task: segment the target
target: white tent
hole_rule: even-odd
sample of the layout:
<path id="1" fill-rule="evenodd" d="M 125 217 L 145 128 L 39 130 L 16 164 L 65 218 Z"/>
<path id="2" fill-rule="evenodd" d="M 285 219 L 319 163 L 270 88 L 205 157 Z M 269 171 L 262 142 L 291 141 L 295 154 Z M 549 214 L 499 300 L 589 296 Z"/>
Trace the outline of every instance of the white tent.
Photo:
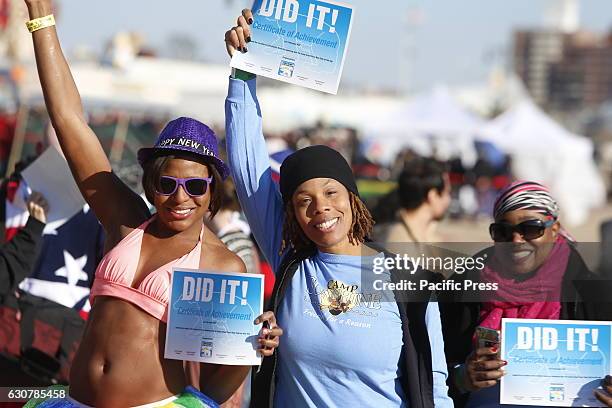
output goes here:
<path id="1" fill-rule="evenodd" d="M 593 160 L 593 144 L 589 139 L 572 134 L 554 121 L 530 101 L 526 100 L 520 103 L 484 126 L 479 133 L 478 139 L 490 141 L 512 157 L 512 171 L 517 178 L 538 181 L 548 186 L 559 203 L 565 220 L 570 224 L 579 224 L 585 221 L 591 209 L 603 204 L 605 200 L 605 186 Z"/>
<path id="2" fill-rule="evenodd" d="M 440 159 L 447 159 L 453 156 L 460 156 L 465 164 L 469 166 L 475 162 L 476 156 L 473 141 L 474 132 L 482 126 L 482 120 L 464 109 L 451 95 L 446 87 L 437 87 L 430 92 L 416 97 L 400 107 L 381 116 L 371 118 L 365 126 L 365 135 L 385 150 L 384 159 L 390 160 L 403 148 L 410 147 L 420 154 L 426 156 L 431 156 L 434 152 Z"/>

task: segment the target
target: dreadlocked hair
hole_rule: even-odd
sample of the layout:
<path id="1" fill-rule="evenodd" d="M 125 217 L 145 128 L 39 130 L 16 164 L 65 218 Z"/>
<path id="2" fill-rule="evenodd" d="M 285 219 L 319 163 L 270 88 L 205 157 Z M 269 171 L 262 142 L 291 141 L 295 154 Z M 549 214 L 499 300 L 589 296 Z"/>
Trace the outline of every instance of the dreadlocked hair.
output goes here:
<path id="1" fill-rule="evenodd" d="M 348 234 L 349 242 L 354 245 L 358 243 L 363 243 L 371 233 L 374 225 L 373 217 L 365 205 L 358 196 L 351 192 L 349 192 L 351 208 L 353 216 L 352 217 L 352 224 Z"/>
<path id="2" fill-rule="evenodd" d="M 298 223 L 295 214 L 292 202 L 289 200 L 285 206 L 284 222 L 283 222 L 281 247 L 279 253 L 280 255 L 288 248 L 292 248 L 294 252 L 314 248 L 315 244 L 305 235 Z M 374 223 L 374 221 L 368 209 L 358 196 L 349 191 L 349 196 L 352 215 L 352 223 L 348 233 L 349 242 L 353 245 L 365 242 L 365 239 L 371 234 Z"/>

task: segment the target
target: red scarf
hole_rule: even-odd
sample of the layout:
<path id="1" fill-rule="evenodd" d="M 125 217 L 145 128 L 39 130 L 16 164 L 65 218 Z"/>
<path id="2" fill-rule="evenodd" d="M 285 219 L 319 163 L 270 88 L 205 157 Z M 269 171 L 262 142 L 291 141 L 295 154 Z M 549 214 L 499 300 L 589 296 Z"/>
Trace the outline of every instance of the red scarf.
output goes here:
<path id="1" fill-rule="evenodd" d="M 559 319 L 561 306 L 560 302 L 562 281 L 570 255 L 570 249 L 567 240 L 560 234 L 544 264 L 539 267 L 533 276 L 523 281 L 516 281 L 509 273 L 504 273 L 500 262 L 494 256 L 491 262 L 486 265 L 481 275 L 482 282 L 489 283 L 497 283 L 498 289 L 495 295 L 496 300 L 484 302 L 480 312 L 480 326 L 501 330 L 501 318 L 554 319 Z M 528 299 L 535 299 L 530 303 Z"/>

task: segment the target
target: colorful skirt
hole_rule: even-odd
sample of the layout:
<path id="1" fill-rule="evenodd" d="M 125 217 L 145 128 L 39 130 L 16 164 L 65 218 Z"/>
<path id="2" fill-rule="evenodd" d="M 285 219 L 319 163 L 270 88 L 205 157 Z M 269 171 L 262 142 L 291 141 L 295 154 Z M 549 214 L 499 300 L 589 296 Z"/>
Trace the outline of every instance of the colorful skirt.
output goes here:
<path id="1" fill-rule="evenodd" d="M 192 386 L 187 386 L 182 393 L 164 400 L 140 406 L 135 408 L 218 408 L 219 406 L 216 402 Z M 68 386 L 53 386 L 48 389 L 61 391 L 66 396 L 62 398 L 46 398 L 32 399 L 25 404 L 23 408 L 92 408 L 73 399 L 68 396 Z"/>

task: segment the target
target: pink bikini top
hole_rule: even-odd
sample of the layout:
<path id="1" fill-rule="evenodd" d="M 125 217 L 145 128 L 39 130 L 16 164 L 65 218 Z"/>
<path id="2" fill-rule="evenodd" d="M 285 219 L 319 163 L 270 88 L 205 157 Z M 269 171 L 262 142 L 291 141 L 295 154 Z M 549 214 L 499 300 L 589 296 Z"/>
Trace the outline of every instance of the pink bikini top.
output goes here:
<path id="1" fill-rule="evenodd" d="M 163 322 L 167 322 L 167 307 L 169 302 L 171 275 L 173 266 L 194 269 L 198 269 L 200 260 L 203 229 L 198 243 L 191 251 L 180 258 L 173 260 L 150 273 L 144 278 L 137 288 L 132 287 L 134 276 L 139 260 L 143 235 L 146 228 L 154 218 L 153 216 L 125 237 L 111 250 L 103 258 L 97 268 L 93 285 L 90 295 L 90 302 L 93 306 L 95 296 L 110 296 L 123 299 L 137 306 Z"/>

